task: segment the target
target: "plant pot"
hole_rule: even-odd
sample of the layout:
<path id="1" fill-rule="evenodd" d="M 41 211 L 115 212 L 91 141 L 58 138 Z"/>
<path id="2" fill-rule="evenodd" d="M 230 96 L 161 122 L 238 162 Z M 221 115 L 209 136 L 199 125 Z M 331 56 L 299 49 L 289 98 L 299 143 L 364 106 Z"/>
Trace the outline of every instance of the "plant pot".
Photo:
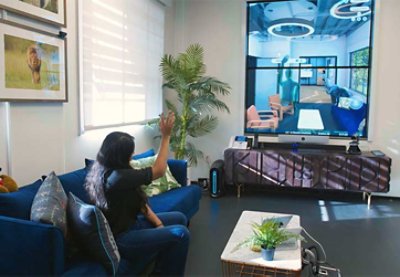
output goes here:
<path id="1" fill-rule="evenodd" d="M 267 261 L 272 261 L 274 258 L 275 248 L 261 248 L 261 254 L 263 259 Z"/>

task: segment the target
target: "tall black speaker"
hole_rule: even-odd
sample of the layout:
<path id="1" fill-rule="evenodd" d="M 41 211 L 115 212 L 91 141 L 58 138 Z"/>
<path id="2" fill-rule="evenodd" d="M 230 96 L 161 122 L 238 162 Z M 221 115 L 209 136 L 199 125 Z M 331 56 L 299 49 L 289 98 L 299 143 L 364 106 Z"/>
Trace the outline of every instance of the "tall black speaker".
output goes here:
<path id="1" fill-rule="evenodd" d="M 224 161 L 222 160 L 216 160 L 211 166 L 210 172 L 210 176 L 209 191 L 211 197 L 216 198 L 221 196 L 224 192 Z"/>

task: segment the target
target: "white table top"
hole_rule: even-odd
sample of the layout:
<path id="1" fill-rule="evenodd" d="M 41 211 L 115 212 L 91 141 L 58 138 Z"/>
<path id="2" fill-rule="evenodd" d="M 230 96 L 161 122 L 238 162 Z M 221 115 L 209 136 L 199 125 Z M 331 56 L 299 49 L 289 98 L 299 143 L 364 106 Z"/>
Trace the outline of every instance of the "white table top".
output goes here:
<path id="1" fill-rule="evenodd" d="M 324 128 L 323 122 L 320 113 L 321 112 L 317 109 L 301 109 L 300 108 L 297 129 L 302 129 L 323 130 Z"/>
<path id="2" fill-rule="evenodd" d="M 252 234 L 252 229 L 251 224 L 255 222 L 261 223 L 263 219 L 289 215 L 287 214 L 247 211 L 243 211 L 221 256 L 221 260 L 228 262 L 239 263 L 244 263 L 257 266 L 264 266 L 270 268 L 275 268 L 285 270 L 300 271 L 302 266 L 301 253 L 301 243 L 298 239 L 296 249 L 282 249 L 276 248 L 274 259 L 273 261 L 266 261 L 261 257 L 261 253 L 252 251 L 249 247 L 243 246 L 233 252 L 237 245 L 243 241 Z M 287 228 L 300 228 L 300 217 L 297 215 L 293 215 L 292 219 L 288 223 Z"/>

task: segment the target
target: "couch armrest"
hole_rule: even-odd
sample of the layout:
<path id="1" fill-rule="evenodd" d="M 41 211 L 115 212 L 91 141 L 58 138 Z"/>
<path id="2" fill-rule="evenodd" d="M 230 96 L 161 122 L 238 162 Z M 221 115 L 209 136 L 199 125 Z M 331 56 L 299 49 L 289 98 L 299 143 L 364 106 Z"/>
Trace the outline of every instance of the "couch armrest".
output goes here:
<path id="1" fill-rule="evenodd" d="M 62 273 L 64 269 L 64 238 L 61 230 L 51 225 L 43 224 L 30 221 L 3 216 L 0 215 L 0 258 L 0 271 L 2 275 L 58 275 Z"/>
<path id="2" fill-rule="evenodd" d="M 178 182 L 180 184 L 183 186 L 186 186 L 187 184 L 187 162 L 186 160 L 182 160 L 170 159 L 166 162 L 168 162 L 168 165 L 172 174 Z"/>

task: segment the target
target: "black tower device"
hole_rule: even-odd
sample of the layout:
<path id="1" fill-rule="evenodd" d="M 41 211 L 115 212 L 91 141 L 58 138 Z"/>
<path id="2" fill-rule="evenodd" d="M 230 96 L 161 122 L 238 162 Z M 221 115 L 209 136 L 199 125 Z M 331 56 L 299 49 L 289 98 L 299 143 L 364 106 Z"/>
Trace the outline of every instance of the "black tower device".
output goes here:
<path id="1" fill-rule="evenodd" d="M 219 197 L 223 194 L 224 190 L 224 161 L 222 160 L 216 160 L 212 165 L 210 170 L 210 174 L 209 191 L 211 197 L 215 198 Z"/>

